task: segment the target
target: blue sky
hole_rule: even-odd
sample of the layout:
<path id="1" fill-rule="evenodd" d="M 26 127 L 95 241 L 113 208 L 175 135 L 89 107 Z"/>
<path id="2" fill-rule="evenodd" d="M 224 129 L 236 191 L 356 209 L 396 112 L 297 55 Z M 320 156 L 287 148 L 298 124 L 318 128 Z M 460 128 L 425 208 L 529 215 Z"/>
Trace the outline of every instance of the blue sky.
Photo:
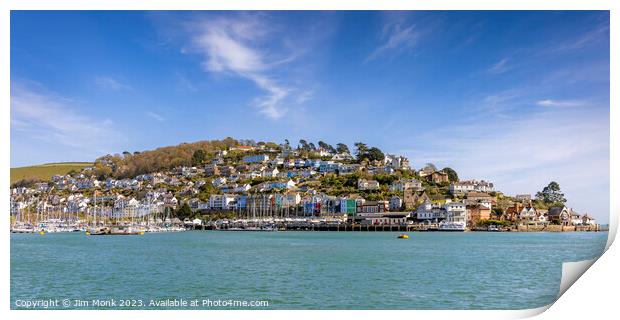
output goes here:
<path id="1" fill-rule="evenodd" d="M 417 169 L 429 162 L 456 169 L 461 177 L 492 180 L 505 194 L 534 193 L 552 180 L 558 181 L 575 209 L 592 214 L 602 222 L 609 221 L 609 12 L 555 11 L 473 12 L 114 12 L 12 11 L 11 22 L 11 167 L 58 161 L 90 161 L 103 154 L 145 150 L 161 146 L 229 136 L 237 138 L 281 142 L 285 139 L 353 143 L 359 140 L 390 153 L 404 154 Z"/>

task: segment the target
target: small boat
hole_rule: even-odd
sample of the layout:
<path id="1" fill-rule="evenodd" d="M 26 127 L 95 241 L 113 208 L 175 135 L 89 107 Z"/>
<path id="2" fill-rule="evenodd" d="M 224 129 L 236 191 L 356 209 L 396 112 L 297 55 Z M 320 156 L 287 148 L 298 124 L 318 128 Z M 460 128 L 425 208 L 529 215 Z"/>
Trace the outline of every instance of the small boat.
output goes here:
<path id="1" fill-rule="evenodd" d="M 35 230 L 33 228 L 29 228 L 20 227 L 16 228 L 12 228 L 11 230 L 11 233 L 35 233 Z"/>
<path id="2" fill-rule="evenodd" d="M 406 234 L 401 234 L 396 238 L 403 239 L 407 239 L 410 237 Z"/>
<path id="3" fill-rule="evenodd" d="M 109 235 L 144 235 L 145 231 L 131 227 L 119 226 L 115 226 L 117 227 L 112 227 L 111 232 L 110 230 Z"/>
<path id="4" fill-rule="evenodd" d="M 107 227 L 101 227 L 97 228 L 90 228 L 86 231 L 86 235 L 106 235 L 110 234 L 110 229 Z"/>

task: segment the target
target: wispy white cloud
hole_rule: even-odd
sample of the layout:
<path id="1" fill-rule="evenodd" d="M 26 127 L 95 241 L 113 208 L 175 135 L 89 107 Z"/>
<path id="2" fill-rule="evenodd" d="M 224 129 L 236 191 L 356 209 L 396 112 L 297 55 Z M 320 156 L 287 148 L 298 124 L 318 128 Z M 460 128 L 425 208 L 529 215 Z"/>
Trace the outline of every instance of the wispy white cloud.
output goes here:
<path id="1" fill-rule="evenodd" d="M 296 100 L 298 104 L 302 104 L 306 102 L 307 101 L 312 99 L 314 95 L 314 92 L 310 90 L 308 90 L 303 92 L 298 95 Z"/>
<path id="2" fill-rule="evenodd" d="M 382 44 L 369 54 L 365 61 L 368 62 L 390 51 L 397 49 L 410 49 L 416 46 L 420 36 L 420 34 L 415 24 L 405 19 L 400 15 L 391 18 L 385 23 L 382 34 Z"/>
<path id="3" fill-rule="evenodd" d="M 509 60 L 509 58 L 502 58 L 501 60 L 494 64 L 489 68 L 487 69 L 487 73 L 494 74 L 500 74 L 505 72 L 509 70 L 510 68 L 508 64 Z"/>
<path id="4" fill-rule="evenodd" d="M 58 145 L 60 150 L 70 149 L 83 151 L 89 156 L 97 156 L 112 151 L 116 145 L 124 139 L 115 128 L 114 123 L 108 119 L 99 120 L 82 114 L 75 109 L 77 102 L 45 90 L 41 87 L 16 83 L 11 83 L 11 127 L 15 130 L 27 133 L 27 137 L 43 140 L 52 145 Z"/>
<path id="5" fill-rule="evenodd" d="M 605 40 L 609 41 L 609 21 L 607 21 L 603 24 L 598 26 L 598 27 L 572 39 L 568 40 L 554 46 L 551 51 L 554 52 L 575 50 L 583 48 L 593 43 L 597 42 L 601 40 Z"/>
<path id="6" fill-rule="evenodd" d="M 118 80 L 112 77 L 108 76 L 97 76 L 93 79 L 97 85 L 98 86 L 103 89 L 117 91 L 127 91 L 132 90 L 132 87 L 123 83 L 122 83 Z"/>
<path id="7" fill-rule="evenodd" d="M 433 162 L 440 166 L 450 166 L 459 172 L 463 178 L 484 178 L 494 181 L 498 189 L 508 194 L 525 193 L 534 193 L 553 180 L 558 181 L 569 200 L 569 204 L 582 212 L 588 211 L 605 222 L 609 213 L 609 199 L 604 190 L 609 187 L 609 112 L 605 110 L 604 105 L 596 105 L 589 102 L 582 103 L 589 108 L 539 108 L 537 112 L 520 112 L 518 116 L 504 118 L 485 113 L 480 113 L 459 123 L 439 126 L 423 135 L 411 140 L 417 147 L 406 152 L 418 167 L 427 162 Z M 601 190 L 597 194 L 590 190 Z"/>
<path id="8" fill-rule="evenodd" d="M 299 90 L 283 85 L 275 76 L 276 68 L 292 61 L 296 58 L 297 53 L 293 51 L 285 53 L 269 51 L 265 48 L 274 48 L 263 44 L 277 42 L 278 40 L 271 36 L 273 28 L 257 16 L 222 17 L 213 19 L 205 19 L 192 25 L 192 42 L 195 48 L 205 56 L 204 67 L 207 71 L 217 73 L 229 73 L 246 79 L 253 82 L 256 86 L 265 91 L 265 95 L 254 99 L 253 103 L 260 113 L 272 119 L 279 119 L 289 110 L 285 105 L 285 101 L 294 104 L 296 100 L 292 95 Z"/>
<path id="9" fill-rule="evenodd" d="M 157 121 L 162 122 L 166 120 L 165 117 L 164 117 L 157 113 L 150 111 L 145 113 L 147 114 L 146 115 L 152 118 Z"/>
<path id="10" fill-rule="evenodd" d="M 573 100 L 561 100 L 543 99 L 545 100 L 540 100 L 536 101 L 537 106 L 550 107 L 571 107 L 582 106 L 586 104 L 586 102 L 585 101 Z"/>

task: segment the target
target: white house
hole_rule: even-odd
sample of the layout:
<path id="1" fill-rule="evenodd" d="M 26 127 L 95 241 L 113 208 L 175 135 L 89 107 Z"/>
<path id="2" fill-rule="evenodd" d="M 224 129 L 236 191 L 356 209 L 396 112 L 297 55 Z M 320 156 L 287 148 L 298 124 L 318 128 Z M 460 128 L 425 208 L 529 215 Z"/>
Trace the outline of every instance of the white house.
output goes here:
<path id="1" fill-rule="evenodd" d="M 445 204 L 446 216 L 446 222 L 451 223 L 461 223 L 465 225 L 467 221 L 467 214 L 466 205 L 461 202 L 450 202 Z"/>
<path id="2" fill-rule="evenodd" d="M 493 183 L 488 182 L 483 180 L 479 181 L 475 180 L 466 180 L 462 181 L 456 182 L 450 184 L 449 191 L 453 194 L 459 194 L 471 192 L 489 192 L 494 190 Z"/>
<path id="3" fill-rule="evenodd" d="M 230 194 L 225 194 L 223 195 L 211 195 L 209 201 L 209 207 L 212 209 L 226 210 L 229 209 L 229 205 L 235 200 L 235 196 Z"/>
<path id="4" fill-rule="evenodd" d="M 354 160 L 354 158 L 351 154 L 347 153 L 336 153 L 331 159 L 331 160 L 338 161 L 349 161 Z"/>
<path id="5" fill-rule="evenodd" d="M 430 200 L 426 200 L 423 204 L 420 205 L 416 211 L 416 216 L 418 220 L 422 220 L 430 222 L 438 222 L 446 218 L 446 211 L 443 207 L 433 204 Z"/>
<path id="6" fill-rule="evenodd" d="M 379 182 L 375 180 L 359 179 L 358 182 L 358 189 L 363 190 L 375 190 L 379 189 Z"/>
<path id="7" fill-rule="evenodd" d="M 410 169 L 409 160 L 406 158 L 402 156 L 398 156 L 389 154 L 386 154 L 384 158 L 384 164 L 389 167 L 396 170 L 399 169 L 409 170 Z"/>
<path id="8" fill-rule="evenodd" d="M 518 215 L 519 219 L 523 221 L 538 221 L 538 214 L 535 208 L 533 207 L 524 207 Z"/>
<path id="9" fill-rule="evenodd" d="M 277 177 L 280 171 L 276 168 L 272 168 L 274 169 L 266 169 L 266 170 L 262 172 L 263 177 L 273 178 Z"/>
<path id="10" fill-rule="evenodd" d="M 592 217 L 588 216 L 588 214 L 585 214 L 582 218 L 582 224 L 587 225 L 595 225 L 597 224 L 595 219 Z"/>

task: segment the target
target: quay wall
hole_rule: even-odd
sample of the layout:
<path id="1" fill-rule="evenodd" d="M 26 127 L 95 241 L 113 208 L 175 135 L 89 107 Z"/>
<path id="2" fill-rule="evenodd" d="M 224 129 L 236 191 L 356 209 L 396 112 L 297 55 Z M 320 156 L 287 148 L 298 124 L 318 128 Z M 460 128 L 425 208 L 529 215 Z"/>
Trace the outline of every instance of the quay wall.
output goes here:
<path id="1" fill-rule="evenodd" d="M 437 231 L 437 228 L 431 228 L 421 225 L 395 225 L 350 224 L 350 223 L 337 225 L 331 224 L 318 224 L 296 223 L 281 223 L 274 226 L 277 230 L 296 231 L 339 231 L 348 232 L 352 231 L 371 232 L 412 232 L 419 231 L 423 232 L 430 231 Z M 599 226 L 572 226 L 550 225 L 519 225 L 501 231 L 506 232 L 573 232 L 596 231 L 601 231 Z M 201 227 L 196 227 L 197 230 L 214 230 L 214 226 L 203 226 Z M 230 228 L 239 227 L 237 226 L 231 226 L 229 227 L 220 227 L 221 231 Z M 483 230 L 470 230 L 473 231 L 485 231 Z"/>
<path id="2" fill-rule="evenodd" d="M 519 225 L 514 229 L 510 231 L 523 232 L 571 232 L 580 231 L 578 232 L 587 231 L 600 231 L 599 225 L 589 226 L 573 226 L 551 225 Z"/>

